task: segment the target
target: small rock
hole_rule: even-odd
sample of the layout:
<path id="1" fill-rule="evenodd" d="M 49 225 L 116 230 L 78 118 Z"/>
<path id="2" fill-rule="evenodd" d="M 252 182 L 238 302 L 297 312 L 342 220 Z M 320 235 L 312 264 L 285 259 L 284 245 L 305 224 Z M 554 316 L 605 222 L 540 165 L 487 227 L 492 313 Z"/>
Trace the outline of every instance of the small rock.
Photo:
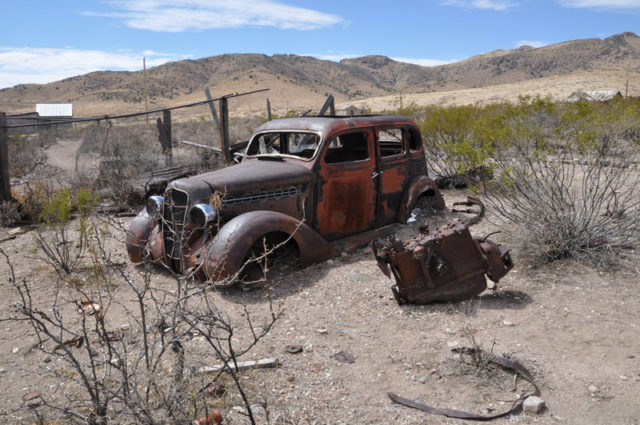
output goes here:
<path id="1" fill-rule="evenodd" d="M 257 404 L 253 404 L 249 406 L 253 415 L 260 416 L 265 415 L 265 409 L 261 406 Z"/>
<path id="2" fill-rule="evenodd" d="M 14 354 L 18 353 L 20 349 L 18 348 L 20 347 L 15 347 L 12 349 L 12 353 Z"/>
<path id="3" fill-rule="evenodd" d="M 335 264 L 335 261 L 331 259 L 330 259 L 325 262 L 329 265 L 331 265 Z"/>
<path id="4" fill-rule="evenodd" d="M 297 354 L 302 352 L 303 351 L 303 347 L 299 345 L 290 345 L 286 346 L 286 352 L 290 353 L 291 354 Z"/>
<path id="5" fill-rule="evenodd" d="M 592 395 L 593 395 L 599 392 L 599 388 L 597 386 L 593 385 L 589 385 L 588 388 L 588 392 Z"/>
<path id="6" fill-rule="evenodd" d="M 130 329 L 132 327 L 128 324 L 122 324 L 120 327 L 120 328 L 122 331 L 126 331 Z"/>
<path id="7" fill-rule="evenodd" d="M 447 341 L 447 346 L 450 347 L 454 347 L 458 345 L 458 342 L 456 341 L 449 341 L 448 343 Z"/>
<path id="8" fill-rule="evenodd" d="M 342 253 L 340 254 L 342 258 L 344 258 L 348 257 L 349 254 L 348 253 L 343 251 L 344 252 L 340 252 Z"/>
<path id="9" fill-rule="evenodd" d="M 0 374 L 3 373 L 7 372 L 6 371 L 4 368 L 0 368 Z"/>
<path id="10" fill-rule="evenodd" d="M 29 392 L 23 395 L 22 398 L 23 401 L 26 402 L 33 400 L 40 397 L 41 395 L 40 391 L 36 390 L 35 391 Z"/>
<path id="11" fill-rule="evenodd" d="M 328 334 L 328 330 L 325 328 L 321 328 L 316 330 L 319 334 L 324 334 L 322 335 Z"/>
<path id="12" fill-rule="evenodd" d="M 545 402 L 542 398 L 535 396 L 530 396 L 524 400 L 523 405 L 523 410 L 526 412 L 539 413 L 545 406 Z"/>
<path id="13" fill-rule="evenodd" d="M 363 251 L 364 254 L 367 255 L 372 254 L 373 252 L 371 245 L 368 245 Z"/>
<path id="14" fill-rule="evenodd" d="M 52 361 L 52 357 L 48 355 L 43 359 L 44 364 L 45 363 L 50 363 Z"/>
<path id="15" fill-rule="evenodd" d="M 506 320 L 504 320 L 503 323 L 504 326 L 514 326 L 514 323 Z"/>
<path id="16" fill-rule="evenodd" d="M 496 289 L 497 286 L 496 283 L 490 280 L 487 283 L 487 289 L 492 290 Z"/>
<path id="17" fill-rule="evenodd" d="M 355 362 L 355 357 L 350 353 L 346 351 L 341 351 L 331 356 L 332 357 L 337 360 L 344 363 L 348 363 L 350 364 Z"/>

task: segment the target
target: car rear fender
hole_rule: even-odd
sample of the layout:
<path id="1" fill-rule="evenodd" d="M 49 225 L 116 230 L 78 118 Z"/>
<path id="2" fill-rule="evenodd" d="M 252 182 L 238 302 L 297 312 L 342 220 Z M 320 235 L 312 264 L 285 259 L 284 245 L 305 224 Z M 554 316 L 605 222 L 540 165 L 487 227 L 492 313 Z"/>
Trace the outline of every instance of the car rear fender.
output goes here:
<path id="1" fill-rule="evenodd" d="M 435 182 L 427 176 L 419 176 L 414 179 L 409 186 L 404 195 L 399 216 L 399 220 L 403 223 L 407 221 L 411 212 L 415 207 L 420 197 L 424 195 L 433 197 L 433 205 L 435 209 L 440 210 L 445 209 L 446 205 L 443 197 Z"/>

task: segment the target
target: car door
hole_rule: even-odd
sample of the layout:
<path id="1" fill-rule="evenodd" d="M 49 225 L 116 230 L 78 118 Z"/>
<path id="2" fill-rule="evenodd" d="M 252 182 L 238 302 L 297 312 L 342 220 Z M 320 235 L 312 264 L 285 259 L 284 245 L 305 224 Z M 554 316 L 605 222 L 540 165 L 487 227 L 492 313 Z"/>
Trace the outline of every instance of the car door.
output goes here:
<path id="1" fill-rule="evenodd" d="M 332 240 L 367 230 L 375 227 L 376 203 L 376 183 L 377 175 L 373 133 L 371 129 L 359 129 L 341 132 L 327 141 L 319 159 L 319 177 L 317 185 L 317 203 L 315 215 L 315 223 L 318 230 L 325 238 Z"/>
<path id="2" fill-rule="evenodd" d="M 404 125 L 379 127 L 375 129 L 375 140 L 378 166 L 377 170 L 379 174 L 378 181 L 378 196 L 377 225 L 381 226 L 395 222 L 403 199 L 405 189 L 408 185 L 412 174 L 407 167 L 407 138 L 411 136 Z"/>

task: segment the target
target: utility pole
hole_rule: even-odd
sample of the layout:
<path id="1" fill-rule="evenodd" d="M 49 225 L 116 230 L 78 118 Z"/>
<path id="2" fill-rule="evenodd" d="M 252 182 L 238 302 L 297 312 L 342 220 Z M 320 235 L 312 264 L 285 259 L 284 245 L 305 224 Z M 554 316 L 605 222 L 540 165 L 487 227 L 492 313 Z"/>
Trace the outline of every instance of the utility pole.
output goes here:
<path id="1" fill-rule="evenodd" d="M 625 98 L 628 98 L 628 86 L 629 82 L 627 79 L 625 89 Z"/>
<path id="2" fill-rule="evenodd" d="M 143 57 L 143 82 L 144 86 L 145 106 L 145 112 L 148 112 L 148 94 L 147 85 L 146 64 L 146 57 Z M 148 114 L 145 115 L 146 119 L 146 124 L 150 123 L 149 122 L 149 119 Z"/>

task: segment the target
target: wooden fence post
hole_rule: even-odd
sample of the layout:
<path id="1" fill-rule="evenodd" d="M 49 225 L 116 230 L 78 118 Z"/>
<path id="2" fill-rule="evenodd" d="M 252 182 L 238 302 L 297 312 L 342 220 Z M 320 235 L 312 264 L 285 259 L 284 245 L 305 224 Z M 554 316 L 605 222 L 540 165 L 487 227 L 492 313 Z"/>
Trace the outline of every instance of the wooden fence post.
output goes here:
<path id="1" fill-rule="evenodd" d="M 208 104 L 210 108 L 215 124 L 219 133 L 221 130 L 220 123 L 216 110 L 215 103 L 213 102 L 209 102 Z M 205 86 L 205 93 L 207 100 L 211 101 L 213 99 L 212 97 L 208 86 Z"/>
<path id="2" fill-rule="evenodd" d="M 330 94 L 327 98 L 320 110 L 318 114 L 319 116 L 323 116 L 326 115 L 327 111 L 328 111 L 330 115 L 335 115 L 335 107 L 334 98 L 332 94 Z"/>
<path id="3" fill-rule="evenodd" d="M 10 176 L 8 152 L 8 132 L 6 115 L 4 112 L 0 112 L 0 201 L 10 201 L 12 198 L 10 190 Z"/>
<path id="4" fill-rule="evenodd" d="M 157 125 L 159 136 L 160 143 L 162 148 L 162 151 L 165 156 L 165 166 L 172 166 L 172 144 L 171 121 L 171 110 L 163 110 L 163 119 L 159 118 L 157 120 Z"/>
<path id="5" fill-rule="evenodd" d="M 267 107 L 267 120 L 270 121 L 272 120 L 272 117 L 271 106 L 269 98 L 268 97 L 266 101 Z"/>
<path id="6" fill-rule="evenodd" d="M 220 117 L 220 138 L 221 148 L 227 165 L 231 164 L 232 161 L 230 149 L 229 124 L 228 103 L 228 98 L 223 96 L 219 101 Z"/>

